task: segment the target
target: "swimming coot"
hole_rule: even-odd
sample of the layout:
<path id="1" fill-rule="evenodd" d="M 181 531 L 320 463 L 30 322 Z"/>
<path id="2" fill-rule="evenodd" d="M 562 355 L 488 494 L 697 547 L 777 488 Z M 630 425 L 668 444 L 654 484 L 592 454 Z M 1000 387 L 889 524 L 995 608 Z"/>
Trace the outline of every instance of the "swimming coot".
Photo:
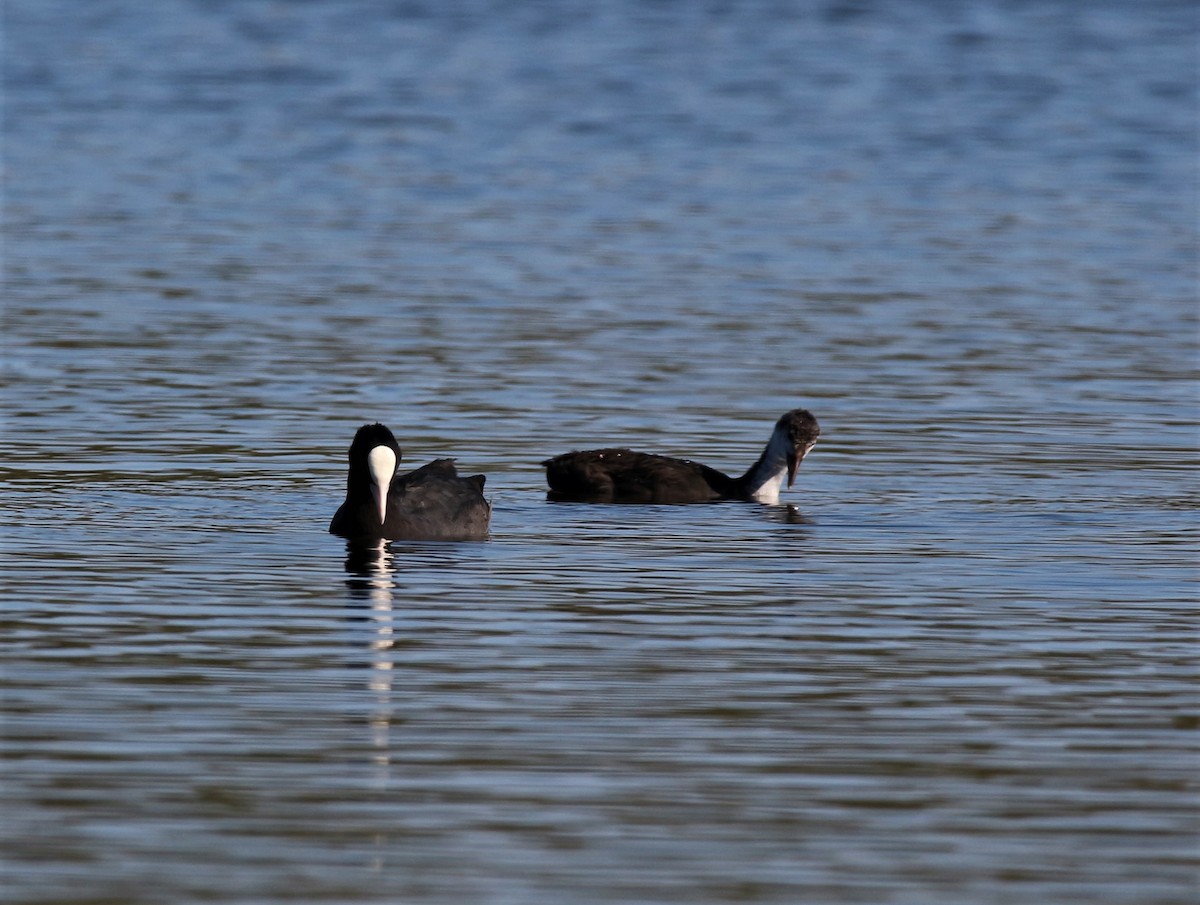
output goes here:
<path id="1" fill-rule="evenodd" d="M 762 454 L 743 476 L 733 477 L 693 461 L 617 448 L 570 452 L 544 461 L 551 499 L 593 502 L 683 503 L 723 500 L 742 500 L 776 504 L 785 476 L 789 487 L 793 484 L 797 468 L 818 439 L 820 432 L 817 419 L 807 410 L 797 409 L 785 414 L 779 419 Z"/>
<path id="2" fill-rule="evenodd" d="M 382 423 L 363 425 L 357 432 L 349 450 L 349 469 L 346 498 L 335 514 L 329 527 L 330 533 L 352 540 L 367 542 L 382 540 L 455 540 L 484 538 L 488 532 L 491 506 L 482 494 L 485 476 L 458 477 L 453 458 L 438 459 L 410 472 L 396 474 L 402 452 L 391 431 Z"/>

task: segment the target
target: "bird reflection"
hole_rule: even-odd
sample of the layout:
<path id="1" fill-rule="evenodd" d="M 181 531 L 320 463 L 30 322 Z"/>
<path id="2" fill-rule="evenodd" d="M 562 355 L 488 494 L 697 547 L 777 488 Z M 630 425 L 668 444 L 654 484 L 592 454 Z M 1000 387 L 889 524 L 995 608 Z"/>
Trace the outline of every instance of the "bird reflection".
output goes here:
<path id="1" fill-rule="evenodd" d="M 369 661 L 367 688 L 371 698 L 368 720 L 374 788 L 379 794 L 388 791 L 394 762 L 392 730 L 395 725 L 398 736 L 405 719 L 402 713 L 398 713 L 393 691 L 397 647 L 401 644 L 394 607 L 399 604 L 397 576 L 406 571 L 405 594 L 412 594 L 423 570 L 453 567 L 459 562 L 455 545 L 422 544 L 412 545 L 381 540 L 369 543 L 347 543 L 344 565 L 351 613 L 349 620 L 354 627 L 354 660 L 359 663 L 364 639 Z M 385 834 L 377 834 L 370 869 L 379 874 L 387 867 L 386 859 L 393 846 Z"/>
<path id="2" fill-rule="evenodd" d="M 393 670 L 392 651 L 395 644 L 393 616 L 394 555 L 384 540 L 371 545 L 348 545 L 345 566 L 348 576 L 346 583 L 352 600 L 360 601 L 370 609 L 371 636 L 369 641 L 370 671 L 368 686 L 375 699 L 369 719 L 373 752 L 373 761 L 378 769 L 377 784 L 381 789 L 387 786 L 387 772 L 390 760 L 390 731 L 394 707 L 391 699 Z"/>
<path id="3" fill-rule="evenodd" d="M 793 504 L 789 504 L 781 506 L 765 506 L 769 520 L 786 524 L 809 524 L 810 520 L 804 516 L 802 512 Z"/>

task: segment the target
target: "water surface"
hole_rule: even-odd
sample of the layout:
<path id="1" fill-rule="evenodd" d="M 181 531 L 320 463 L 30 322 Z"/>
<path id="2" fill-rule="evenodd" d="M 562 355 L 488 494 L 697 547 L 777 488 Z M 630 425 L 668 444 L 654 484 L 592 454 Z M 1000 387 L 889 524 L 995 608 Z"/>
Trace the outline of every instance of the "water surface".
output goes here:
<path id="1" fill-rule="evenodd" d="M 8 5 L 5 34 L 5 694 L 3 798 L 8 902 L 606 903 L 1187 903 L 1197 891 L 1196 688 L 1197 15 L 1191 4 L 892 3 L 692 4 L 257 2 L 42 2 Z M 753 461 L 779 413 L 800 405 L 816 412 L 824 434 L 781 506 L 598 507 L 546 502 L 539 460 L 572 448 L 624 443 L 740 471 Z M 487 478 L 495 516 L 490 541 L 351 551 L 324 531 L 343 493 L 345 448 L 364 420 L 388 422 L 414 464 L 448 454 Z"/>

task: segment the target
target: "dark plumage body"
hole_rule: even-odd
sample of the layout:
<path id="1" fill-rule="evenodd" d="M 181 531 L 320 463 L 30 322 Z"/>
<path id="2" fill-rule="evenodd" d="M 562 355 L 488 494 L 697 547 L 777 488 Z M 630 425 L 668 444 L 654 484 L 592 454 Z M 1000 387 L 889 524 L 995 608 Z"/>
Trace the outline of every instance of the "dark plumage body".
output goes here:
<path id="1" fill-rule="evenodd" d="M 694 461 L 618 448 L 609 448 L 567 453 L 544 461 L 551 499 L 596 502 L 685 503 L 723 500 L 751 500 L 776 503 L 785 473 L 790 487 L 800 462 L 815 443 L 820 432 L 815 418 L 805 410 L 794 410 L 780 418 L 763 453 L 744 475 L 733 477 Z"/>
<path id="2" fill-rule="evenodd" d="M 567 453 L 545 461 L 550 494 L 555 499 L 612 502 L 680 503 L 735 498 L 737 493 L 734 479 L 712 468 L 692 461 L 620 448 L 608 448 Z"/>
<path id="3" fill-rule="evenodd" d="M 383 540 L 452 540 L 481 539 L 487 536 L 490 520 L 490 505 L 483 495 L 484 475 L 459 477 L 453 459 L 438 459 L 410 472 L 399 474 L 395 471 L 401 457 L 400 448 L 389 430 L 380 423 L 360 428 L 350 448 L 346 498 L 335 514 L 329 527 L 330 533 L 355 541 L 372 542 Z"/>

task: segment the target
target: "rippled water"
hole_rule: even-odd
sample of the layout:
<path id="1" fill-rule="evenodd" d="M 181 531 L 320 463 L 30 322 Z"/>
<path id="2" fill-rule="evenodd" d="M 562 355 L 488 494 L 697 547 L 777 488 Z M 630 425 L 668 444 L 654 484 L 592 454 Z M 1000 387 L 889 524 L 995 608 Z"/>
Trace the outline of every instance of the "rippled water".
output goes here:
<path id="1" fill-rule="evenodd" d="M 1191 903 L 1200 881 L 1197 746 L 1197 15 L 1190 3 L 669 3 L 36 2 L 5 8 L 5 693 L 3 797 L 7 902 L 796 903 Z M 802 405 L 818 414 L 824 434 L 783 506 L 603 507 L 545 502 L 540 459 L 573 448 L 622 443 L 744 470 L 781 412 Z M 495 514 L 490 541 L 350 551 L 324 531 L 343 493 L 345 448 L 360 422 L 390 423 L 413 463 L 448 454 L 487 477 Z"/>

